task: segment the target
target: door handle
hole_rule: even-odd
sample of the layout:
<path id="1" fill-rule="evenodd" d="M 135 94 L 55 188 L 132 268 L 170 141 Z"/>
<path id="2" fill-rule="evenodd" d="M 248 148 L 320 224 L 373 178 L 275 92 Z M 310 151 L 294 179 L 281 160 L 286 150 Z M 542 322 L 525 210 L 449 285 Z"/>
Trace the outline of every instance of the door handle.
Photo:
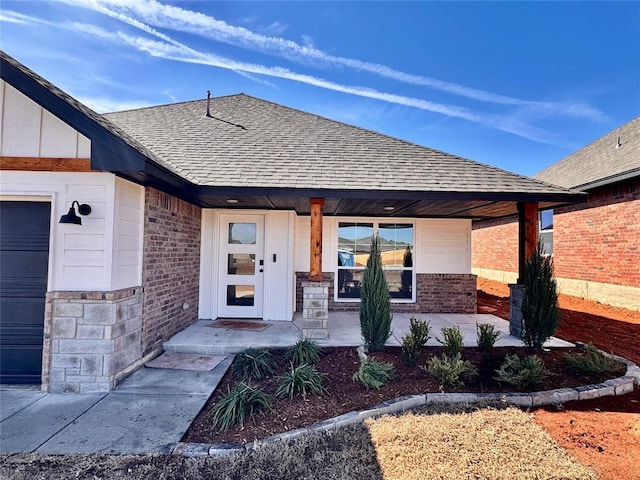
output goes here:
<path id="1" fill-rule="evenodd" d="M 259 268 L 259 272 L 261 273 L 265 270 L 261 268 L 260 270 Z"/>

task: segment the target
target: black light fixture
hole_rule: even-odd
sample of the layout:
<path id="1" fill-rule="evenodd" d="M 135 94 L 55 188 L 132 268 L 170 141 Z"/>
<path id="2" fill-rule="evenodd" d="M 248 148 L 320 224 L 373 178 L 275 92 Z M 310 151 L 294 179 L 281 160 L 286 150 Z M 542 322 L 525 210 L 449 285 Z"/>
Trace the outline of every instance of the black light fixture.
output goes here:
<path id="1" fill-rule="evenodd" d="M 85 216 L 91 213 L 91 207 L 87 204 L 81 204 L 77 201 L 73 201 L 72 205 L 67 214 L 61 216 L 59 223 L 64 224 L 74 224 L 81 225 L 82 223 L 81 217 L 77 216 L 75 209 L 75 205 L 79 206 L 78 207 L 78 211 L 81 215 Z"/>

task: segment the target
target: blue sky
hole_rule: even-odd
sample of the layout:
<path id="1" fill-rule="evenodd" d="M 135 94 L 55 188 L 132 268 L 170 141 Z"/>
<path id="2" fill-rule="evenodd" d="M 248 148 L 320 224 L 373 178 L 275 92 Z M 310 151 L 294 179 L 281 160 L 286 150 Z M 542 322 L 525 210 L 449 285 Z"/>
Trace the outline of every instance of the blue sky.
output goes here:
<path id="1" fill-rule="evenodd" d="M 244 93 L 404 139 L 527 175 L 533 174 L 640 114 L 640 2 L 229 2 L 141 0 L 64 0 L 58 1 L 2 0 L 0 12 L 1 49 L 97 111 L 104 112 L 204 98 L 208 89 L 215 96 Z"/>

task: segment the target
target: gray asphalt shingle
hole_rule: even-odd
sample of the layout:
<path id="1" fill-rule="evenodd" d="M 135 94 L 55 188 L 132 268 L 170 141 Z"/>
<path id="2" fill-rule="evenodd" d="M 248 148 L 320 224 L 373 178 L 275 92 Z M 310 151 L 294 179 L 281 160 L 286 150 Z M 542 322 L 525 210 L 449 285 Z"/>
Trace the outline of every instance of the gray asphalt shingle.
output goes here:
<path id="1" fill-rule="evenodd" d="M 579 188 L 601 180 L 611 179 L 627 173 L 636 172 L 640 177 L 640 118 L 639 116 L 595 141 L 536 174 L 534 178 L 568 188 Z"/>
<path id="2" fill-rule="evenodd" d="M 201 100 L 106 114 L 106 118 L 129 136 L 145 146 L 163 164 L 198 185 L 217 187 L 259 187 L 325 189 L 384 190 L 388 191 L 546 193 L 568 193 L 565 189 L 534 181 L 529 178 L 433 149 L 242 94 L 211 98 L 211 117 L 205 116 L 207 100 Z"/>

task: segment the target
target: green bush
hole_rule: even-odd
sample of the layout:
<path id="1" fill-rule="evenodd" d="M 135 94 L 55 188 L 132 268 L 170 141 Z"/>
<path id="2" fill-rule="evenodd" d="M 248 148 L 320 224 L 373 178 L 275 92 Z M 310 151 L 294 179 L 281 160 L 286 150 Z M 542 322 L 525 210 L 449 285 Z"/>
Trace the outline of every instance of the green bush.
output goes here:
<path id="1" fill-rule="evenodd" d="M 272 400 L 270 396 L 253 386 L 244 382 L 239 382 L 236 386 L 225 395 L 211 408 L 210 413 L 213 426 L 221 430 L 227 430 L 237 424 L 244 425 L 244 420 L 247 415 L 253 418 L 254 414 L 262 411 L 266 409 L 271 410 Z"/>
<path id="2" fill-rule="evenodd" d="M 382 386 L 390 381 L 394 376 L 394 366 L 390 363 L 378 362 L 359 352 L 360 358 L 360 366 L 358 370 L 353 376 L 353 381 L 359 381 L 364 384 L 367 389 L 373 388 L 378 389 Z"/>
<path id="3" fill-rule="evenodd" d="M 279 377 L 279 384 L 275 393 L 276 397 L 281 398 L 287 397 L 292 398 L 297 394 L 301 394 L 305 399 L 308 393 L 317 395 L 323 395 L 327 389 L 323 386 L 324 376 L 317 371 L 314 367 L 305 364 L 293 367 L 293 363 L 290 371 Z"/>
<path id="4" fill-rule="evenodd" d="M 390 296 L 388 286 L 384 274 L 380 252 L 378 235 L 372 237 L 370 256 L 363 274 L 361 288 L 361 298 L 359 314 L 362 335 L 366 347 L 369 352 L 380 350 L 391 335 L 391 324 L 392 318 Z"/>
<path id="5" fill-rule="evenodd" d="M 464 336 L 457 325 L 452 327 L 442 327 L 441 332 L 444 340 L 437 338 L 436 339 L 439 343 L 443 344 L 445 348 L 445 353 L 448 357 L 452 358 L 461 353 L 463 346 L 463 340 Z"/>
<path id="6" fill-rule="evenodd" d="M 477 343 L 479 350 L 485 352 L 491 350 L 500 334 L 497 330 L 496 332 L 494 325 L 490 324 L 476 324 L 477 338 Z"/>
<path id="7" fill-rule="evenodd" d="M 234 373 L 244 379 L 254 379 L 258 380 L 272 375 L 276 372 L 277 365 L 273 356 L 268 350 L 264 349 L 249 348 L 236 355 L 233 366 Z"/>
<path id="8" fill-rule="evenodd" d="M 465 380 L 473 376 L 477 375 L 477 369 L 470 361 L 462 360 L 460 353 L 457 353 L 451 357 L 443 354 L 440 358 L 436 356 L 432 357 L 426 365 L 421 367 L 423 369 L 440 381 L 442 385 L 457 386 L 463 386 Z"/>
<path id="9" fill-rule="evenodd" d="M 614 372 L 620 368 L 621 364 L 613 358 L 604 355 L 592 344 L 590 343 L 584 346 L 584 353 L 570 354 L 565 352 L 564 357 L 568 367 L 572 370 L 576 372 L 587 376 L 597 374 Z"/>
<path id="10" fill-rule="evenodd" d="M 559 324 L 560 316 L 558 301 L 557 285 L 553 275 L 553 262 L 551 256 L 544 256 L 542 252 L 542 242 L 539 242 L 537 250 L 527 262 L 525 268 L 523 298 L 521 310 L 522 314 L 522 335 L 524 343 L 528 346 L 540 350 L 547 339 L 553 335 Z"/>
<path id="11" fill-rule="evenodd" d="M 322 349 L 316 342 L 307 338 L 297 340 L 296 344 L 288 348 L 287 353 L 287 358 L 289 362 L 293 363 L 294 366 L 305 365 L 314 365 L 319 360 Z"/>
<path id="12" fill-rule="evenodd" d="M 508 383 L 514 386 L 517 390 L 522 391 L 530 390 L 541 384 L 550 374 L 539 357 L 535 355 L 528 356 L 521 359 L 518 355 L 514 354 L 506 356 L 504 361 L 500 368 L 495 371 L 497 375 L 495 379 L 500 382 Z"/>
<path id="13" fill-rule="evenodd" d="M 417 362 L 421 350 L 430 338 L 430 323 L 422 320 L 411 317 L 410 320 L 410 330 L 408 334 L 403 337 L 401 353 L 404 360 L 409 366 L 415 366 Z"/>

